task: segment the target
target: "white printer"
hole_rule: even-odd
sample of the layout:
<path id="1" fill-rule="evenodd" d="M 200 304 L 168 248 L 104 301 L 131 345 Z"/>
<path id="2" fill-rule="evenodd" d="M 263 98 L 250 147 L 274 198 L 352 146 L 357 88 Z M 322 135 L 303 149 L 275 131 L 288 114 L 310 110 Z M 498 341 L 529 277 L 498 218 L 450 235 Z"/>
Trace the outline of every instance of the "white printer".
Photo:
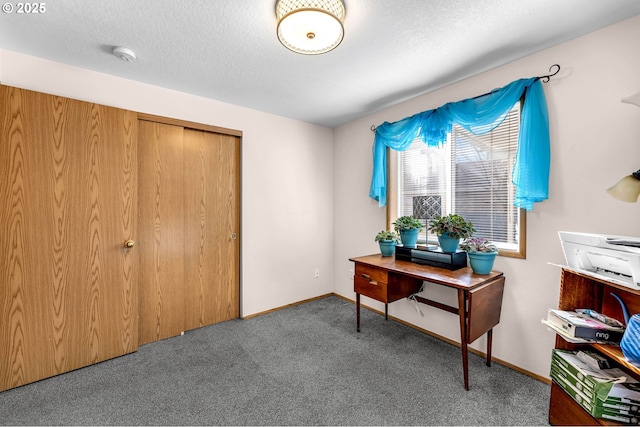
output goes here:
<path id="1" fill-rule="evenodd" d="M 629 288 L 640 290 L 640 238 L 560 231 L 559 235 L 568 267 L 573 270 L 595 277 L 610 281 Z"/>

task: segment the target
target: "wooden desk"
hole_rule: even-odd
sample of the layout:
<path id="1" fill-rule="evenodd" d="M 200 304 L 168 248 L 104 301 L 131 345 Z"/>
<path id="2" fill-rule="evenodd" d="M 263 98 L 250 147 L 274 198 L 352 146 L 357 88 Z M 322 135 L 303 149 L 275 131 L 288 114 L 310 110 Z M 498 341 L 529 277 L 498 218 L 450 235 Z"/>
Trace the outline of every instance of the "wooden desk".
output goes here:
<path id="1" fill-rule="evenodd" d="M 422 265 L 377 254 L 349 259 L 355 263 L 354 290 L 356 294 L 356 308 L 357 332 L 360 332 L 360 294 L 385 303 L 385 319 L 388 319 L 388 303 L 407 297 L 418 292 L 424 281 L 458 289 L 458 307 L 453 307 L 415 295 L 416 301 L 459 315 L 464 382 L 465 389 L 469 390 L 468 371 L 468 345 L 487 332 L 487 366 L 491 365 L 492 330 L 499 322 L 505 278 L 502 273 L 493 271 L 487 275 L 475 275 L 469 267 L 452 271 L 445 269 Z"/>

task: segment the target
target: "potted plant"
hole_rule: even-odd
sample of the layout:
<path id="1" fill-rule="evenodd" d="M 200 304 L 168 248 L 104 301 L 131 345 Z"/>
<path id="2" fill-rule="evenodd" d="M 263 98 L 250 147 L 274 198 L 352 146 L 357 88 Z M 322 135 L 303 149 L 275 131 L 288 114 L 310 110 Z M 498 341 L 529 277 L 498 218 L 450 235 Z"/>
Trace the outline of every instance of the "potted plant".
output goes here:
<path id="1" fill-rule="evenodd" d="M 416 247 L 417 242 L 419 233 L 424 227 L 420 221 L 412 216 L 403 216 L 396 219 L 393 223 L 394 228 L 396 233 L 398 233 L 402 242 L 403 246 L 410 247 Z"/>
<path id="2" fill-rule="evenodd" d="M 449 214 L 445 216 L 437 216 L 429 221 L 429 231 L 433 232 L 438 238 L 439 244 L 443 252 L 450 253 L 456 251 L 461 240 L 472 236 L 475 231 L 472 223 L 466 220 L 461 216 L 457 214 Z"/>
<path id="3" fill-rule="evenodd" d="M 489 274 L 493 267 L 494 262 L 498 252 L 497 247 L 484 237 L 467 237 L 460 247 L 466 251 L 472 270 L 477 274 Z"/>
<path id="4" fill-rule="evenodd" d="M 395 247 L 399 239 L 398 235 L 393 231 L 383 230 L 378 232 L 374 240 L 379 243 L 379 245 L 382 256 L 393 256 L 395 252 Z"/>

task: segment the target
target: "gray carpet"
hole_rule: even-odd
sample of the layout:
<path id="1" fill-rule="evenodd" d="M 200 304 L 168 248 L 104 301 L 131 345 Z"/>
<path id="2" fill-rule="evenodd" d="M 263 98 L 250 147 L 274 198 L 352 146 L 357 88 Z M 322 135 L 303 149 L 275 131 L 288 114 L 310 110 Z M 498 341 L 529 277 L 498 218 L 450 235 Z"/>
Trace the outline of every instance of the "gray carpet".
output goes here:
<path id="1" fill-rule="evenodd" d="M 460 349 L 365 309 L 362 310 L 362 333 L 355 333 L 355 304 L 331 296 L 246 320 L 234 320 L 188 332 L 184 335 L 143 346 L 136 353 L 0 393 L 0 422 L 4 425 L 547 425 L 548 385 L 497 364 L 487 367 L 481 357 L 470 354 L 470 391 L 463 389 Z"/>

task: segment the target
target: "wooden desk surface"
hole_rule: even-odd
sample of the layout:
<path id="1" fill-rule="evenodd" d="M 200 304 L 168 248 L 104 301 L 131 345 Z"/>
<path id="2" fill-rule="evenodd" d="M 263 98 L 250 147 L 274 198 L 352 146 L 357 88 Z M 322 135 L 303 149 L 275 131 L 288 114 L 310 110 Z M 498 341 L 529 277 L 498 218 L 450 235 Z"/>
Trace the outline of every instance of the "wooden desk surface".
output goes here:
<path id="1" fill-rule="evenodd" d="M 351 261 L 381 268 L 390 272 L 396 272 L 419 279 L 459 289 L 463 289 L 470 290 L 483 285 L 503 275 L 503 273 L 494 271 L 487 275 L 480 275 L 474 274 L 471 268 L 467 267 L 452 271 L 447 269 L 417 264 L 412 262 L 400 260 L 396 260 L 394 256 L 384 257 L 380 254 L 374 254 L 365 256 L 350 258 Z"/>

